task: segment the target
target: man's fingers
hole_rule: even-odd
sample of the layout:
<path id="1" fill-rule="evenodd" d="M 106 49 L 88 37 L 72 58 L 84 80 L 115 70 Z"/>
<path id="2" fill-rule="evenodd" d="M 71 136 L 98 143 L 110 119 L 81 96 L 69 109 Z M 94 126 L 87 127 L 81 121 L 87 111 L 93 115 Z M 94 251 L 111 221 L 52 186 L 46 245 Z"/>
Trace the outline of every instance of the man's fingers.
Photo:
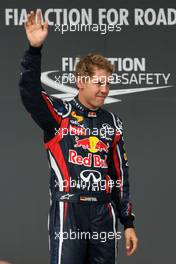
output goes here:
<path id="1" fill-rule="evenodd" d="M 134 253 L 137 248 L 137 239 L 131 239 L 129 247 L 126 247 L 127 251 L 127 255 L 130 256 Z"/>
<path id="2" fill-rule="evenodd" d="M 130 238 L 126 238 L 126 249 L 129 249 L 131 246 L 131 242 Z"/>
<path id="3" fill-rule="evenodd" d="M 128 237 L 126 240 L 126 249 L 127 255 L 129 255 L 131 250 L 131 245 L 132 247 L 131 242 L 131 241 Z"/>
<path id="4" fill-rule="evenodd" d="M 48 30 L 48 21 L 45 21 L 44 23 L 43 30 L 47 32 Z"/>
<path id="5" fill-rule="evenodd" d="M 40 27 L 42 26 L 42 17 L 41 10 L 37 10 L 36 14 L 37 26 Z"/>
<path id="6" fill-rule="evenodd" d="M 42 42 L 43 43 L 47 36 L 48 32 L 48 23 L 46 20 L 45 22 L 43 26 L 42 27 L 43 20 L 41 11 L 37 10 L 37 12 L 32 11 L 28 14 L 27 15 L 24 25 L 26 31 L 27 37 L 32 46 L 41 46 Z"/>
<path id="7" fill-rule="evenodd" d="M 30 20 L 29 19 L 29 14 L 28 16 L 27 14 L 26 19 L 24 23 L 25 30 L 29 30 L 28 29 L 31 24 Z"/>
<path id="8" fill-rule="evenodd" d="M 30 14 L 30 20 L 32 25 L 35 25 L 36 23 L 35 19 L 35 15 L 34 11 L 31 11 Z"/>
<path id="9" fill-rule="evenodd" d="M 33 19 L 34 13 L 32 10 L 31 12 L 27 14 L 26 18 L 25 23 L 24 22 L 25 28 L 26 28 L 33 24 Z"/>

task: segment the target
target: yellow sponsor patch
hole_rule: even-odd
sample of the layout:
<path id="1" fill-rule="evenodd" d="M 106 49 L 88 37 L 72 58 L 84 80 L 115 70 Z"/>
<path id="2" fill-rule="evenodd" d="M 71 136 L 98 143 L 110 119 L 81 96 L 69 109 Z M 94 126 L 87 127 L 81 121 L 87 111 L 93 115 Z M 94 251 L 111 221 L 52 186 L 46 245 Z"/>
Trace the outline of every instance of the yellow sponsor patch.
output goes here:
<path id="1" fill-rule="evenodd" d="M 127 155 L 128 154 L 124 153 L 124 159 L 127 160 Z"/>
<path id="2" fill-rule="evenodd" d="M 72 117 L 76 118 L 78 122 L 80 122 L 84 120 L 84 117 L 82 116 L 77 115 L 75 111 L 72 111 L 71 113 Z"/>

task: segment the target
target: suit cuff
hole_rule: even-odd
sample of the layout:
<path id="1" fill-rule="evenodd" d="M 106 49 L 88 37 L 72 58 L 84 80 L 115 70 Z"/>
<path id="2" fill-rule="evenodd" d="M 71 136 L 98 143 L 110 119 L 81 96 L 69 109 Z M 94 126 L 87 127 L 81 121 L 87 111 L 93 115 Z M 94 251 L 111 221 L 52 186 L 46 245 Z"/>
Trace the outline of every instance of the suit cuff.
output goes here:
<path id="1" fill-rule="evenodd" d="M 33 55 L 34 53 L 34 55 L 41 54 L 41 50 L 43 46 L 42 44 L 40 47 L 34 47 L 29 44 L 28 54 L 29 53 Z"/>
<path id="2" fill-rule="evenodd" d="M 127 221 L 129 222 L 124 223 L 124 230 L 126 230 L 128 228 L 135 228 L 134 225 L 135 224 L 131 221 Z"/>

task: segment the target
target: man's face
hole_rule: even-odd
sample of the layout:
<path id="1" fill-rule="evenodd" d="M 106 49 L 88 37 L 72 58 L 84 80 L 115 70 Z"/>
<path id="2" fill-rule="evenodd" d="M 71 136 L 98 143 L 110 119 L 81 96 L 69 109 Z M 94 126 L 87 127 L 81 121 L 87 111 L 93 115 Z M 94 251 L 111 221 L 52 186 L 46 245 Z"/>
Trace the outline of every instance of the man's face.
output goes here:
<path id="1" fill-rule="evenodd" d="M 83 77 L 83 81 L 77 81 L 77 86 L 79 89 L 79 98 L 81 102 L 82 103 L 88 107 L 88 108 L 95 109 L 102 106 L 104 103 L 105 99 L 107 96 L 109 92 L 109 80 L 110 72 L 109 74 L 106 70 L 102 69 L 95 68 L 94 73 L 92 77 L 87 76 L 87 78 L 85 82 Z"/>

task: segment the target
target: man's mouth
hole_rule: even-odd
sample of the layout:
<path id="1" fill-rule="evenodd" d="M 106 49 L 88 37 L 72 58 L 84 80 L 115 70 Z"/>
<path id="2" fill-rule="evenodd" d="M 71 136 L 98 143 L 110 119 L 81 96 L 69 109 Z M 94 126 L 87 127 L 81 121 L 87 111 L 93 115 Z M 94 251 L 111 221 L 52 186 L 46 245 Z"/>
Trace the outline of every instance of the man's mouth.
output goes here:
<path id="1" fill-rule="evenodd" d="M 105 96 L 97 95 L 97 97 L 105 99 L 107 97 Z"/>

